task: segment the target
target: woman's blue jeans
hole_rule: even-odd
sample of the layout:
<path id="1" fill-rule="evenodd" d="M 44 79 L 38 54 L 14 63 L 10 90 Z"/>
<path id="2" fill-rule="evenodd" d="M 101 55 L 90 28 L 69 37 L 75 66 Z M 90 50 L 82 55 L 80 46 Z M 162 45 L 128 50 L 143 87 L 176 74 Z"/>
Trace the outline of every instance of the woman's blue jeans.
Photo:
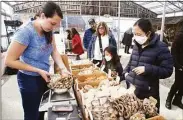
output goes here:
<path id="1" fill-rule="evenodd" d="M 42 96 L 44 92 L 48 89 L 45 80 L 40 76 L 33 76 L 24 74 L 20 72 L 19 71 L 17 75 L 18 85 L 20 90 L 22 101 L 23 108 L 24 112 L 24 120 L 38 120 L 39 118 L 39 107 L 41 99 Z"/>

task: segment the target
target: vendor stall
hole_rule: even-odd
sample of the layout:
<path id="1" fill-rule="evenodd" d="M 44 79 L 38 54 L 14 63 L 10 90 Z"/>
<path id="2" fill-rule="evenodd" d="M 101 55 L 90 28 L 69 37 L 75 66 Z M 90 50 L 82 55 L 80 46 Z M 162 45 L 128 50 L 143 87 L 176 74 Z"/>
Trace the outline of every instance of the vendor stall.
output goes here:
<path id="1" fill-rule="evenodd" d="M 157 101 L 152 97 L 146 98 L 143 100 L 137 98 L 134 93 L 135 86 L 131 85 L 130 89 L 126 89 L 125 82 L 119 83 L 117 80 L 109 79 L 110 76 L 101 70 L 89 60 L 82 60 L 76 61 L 70 60 L 66 57 L 64 60 L 64 62 L 68 68 L 72 75 L 67 77 L 62 77 L 57 73 L 61 72 L 57 69 L 54 74 L 51 78 L 51 82 L 47 85 L 50 89 L 43 95 L 42 100 L 40 106 L 40 111 L 47 111 L 45 115 L 45 120 L 66 120 L 70 119 L 79 120 L 79 119 L 86 120 L 147 120 L 145 119 L 154 120 L 164 120 L 164 118 L 157 113 L 156 105 Z"/>

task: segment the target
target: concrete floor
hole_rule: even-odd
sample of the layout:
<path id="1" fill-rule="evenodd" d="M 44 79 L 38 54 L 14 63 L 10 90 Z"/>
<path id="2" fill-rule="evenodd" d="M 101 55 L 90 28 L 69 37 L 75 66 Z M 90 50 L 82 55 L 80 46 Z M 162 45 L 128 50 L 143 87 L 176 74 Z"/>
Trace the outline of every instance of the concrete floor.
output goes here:
<path id="1" fill-rule="evenodd" d="M 2 93 L 2 120 L 23 120 L 23 110 L 21 105 L 21 101 L 20 94 L 18 88 L 17 80 L 16 79 L 16 75 L 11 75 L 13 76 L 3 76 L 1 81 Z M 168 120 L 183 120 L 183 110 L 182 110 L 175 106 L 172 106 L 172 110 L 170 110 L 166 109 L 164 105 L 165 105 L 166 98 L 170 88 L 170 85 L 166 85 L 171 83 L 173 83 L 174 75 L 172 75 L 169 79 L 163 80 L 161 80 L 160 85 L 160 95 L 161 101 L 160 114 L 166 118 Z M 121 62 L 123 65 L 124 68 L 128 62 L 130 55 L 124 54 L 122 49 L 121 51 L 120 49 L 121 56 L 122 54 Z M 165 81 L 167 82 L 164 82 Z"/>

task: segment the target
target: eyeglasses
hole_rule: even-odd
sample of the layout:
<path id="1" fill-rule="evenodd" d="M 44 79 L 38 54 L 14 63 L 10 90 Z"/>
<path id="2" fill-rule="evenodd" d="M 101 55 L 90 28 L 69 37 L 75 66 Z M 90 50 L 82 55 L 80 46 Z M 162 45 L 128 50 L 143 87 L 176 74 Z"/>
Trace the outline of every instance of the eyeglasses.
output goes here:
<path id="1" fill-rule="evenodd" d="M 100 27 L 97 29 L 106 29 L 104 27 Z"/>

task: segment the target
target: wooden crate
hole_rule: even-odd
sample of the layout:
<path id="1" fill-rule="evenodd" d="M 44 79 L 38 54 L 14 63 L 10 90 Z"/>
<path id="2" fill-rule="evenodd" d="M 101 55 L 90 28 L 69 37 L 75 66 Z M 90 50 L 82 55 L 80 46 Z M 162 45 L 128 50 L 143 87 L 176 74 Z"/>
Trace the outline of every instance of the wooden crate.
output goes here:
<path id="1" fill-rule="evenodd" d="M 148 120 L 166 120 L 163 116 L 159 115 L 151 118 L 146 119 Z"/>

